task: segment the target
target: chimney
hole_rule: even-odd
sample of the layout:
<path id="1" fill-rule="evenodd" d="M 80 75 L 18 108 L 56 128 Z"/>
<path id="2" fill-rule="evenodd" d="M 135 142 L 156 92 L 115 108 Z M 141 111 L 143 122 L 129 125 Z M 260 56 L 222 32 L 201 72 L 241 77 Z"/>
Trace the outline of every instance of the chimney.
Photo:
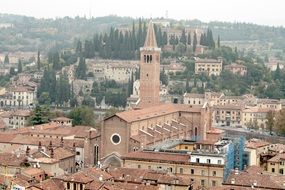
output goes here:
<path id="1" fill-rule="evenodd" d="M 75 152 L 76 152 L 76 146 L 74 141 L 72 151 Z"/>
<path id="2" fill-rule="evenodd" d="M 63 147 L 64 143 L 63 141 L 63 137 L 61 137 L 60 143 L 60 147 Z"/>
<path id="3" fill-rule="evenodd" d="M 26 151 L 26 156 L 30 156 L 30 150 L 29 146 L 27 146 Z"/>
<path id="4" fill-rule="evenodd" d="M 41 142 L 40 140 L 38 146 L 38 151 L 42 151 L 42 147 Z"/>
<path id="5" fill-rule="evenodd" d="M 238 167 L 237 169 L 236 167 L 234 173 L 235 171 L 235 175 L 238 175 L 239 173 Z"/>
<path id="6" fill-rule="evenodd" d="M 51 140 L 48 148 L 50 151 L 52 148 L 52 142 Z"/>
<path id="7" fill-rule="evenodd" d="M 89 139 L 91 139 L 91 136 L 92 132 L 93 131 L 89 130 Z"/>
<path id="8" fill-rule="evenodd" d="M 53 158 L 54 158 L 54 149 L 52 147 L 51 149 L 50 152 L 51 150 L 50 157 Z"/>

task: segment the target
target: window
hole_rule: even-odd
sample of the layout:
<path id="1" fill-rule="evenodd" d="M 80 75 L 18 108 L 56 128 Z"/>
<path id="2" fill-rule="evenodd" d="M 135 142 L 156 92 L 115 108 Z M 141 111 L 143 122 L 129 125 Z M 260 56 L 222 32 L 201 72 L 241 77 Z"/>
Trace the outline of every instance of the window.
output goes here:
<path id="1" fill-rule="evenodd" d="M 76 183 L 73 183 L 73 190 L 76 190 L 77 188 Z"/>
<path id="2" fill-rule="evenodd" d="M 204 176 L 205 175 L 205 171 L 203 170 L 201 170 L 201 175 Z"/>
<path id="3" fill-rule="evenodd" d="M 275 173 L 275 168 L 272 168 L 272 173 Z"/>
<path id="4" fill-rule="evenodd" d="M 216 181 L 214 179 L 212 182 L 212 187 L 216 186 Z"/>
<path id="5" fill-rule="evenodd" d="M 205 180 L 201 180 L 201 186 L 205 186 Z"/>
<path id="6" fill-rule="evenodd" d="M 183 168 L 180 168 L 180 174 L 183 174 Z"/>
<path id="7" fill-rule="evenodd" d="M 199 158 L 196 158 L 196 162 L 199 163 Z"/>
<path id="8" fill-rule="evenodd" d="M 207 163 L 210 164 L 211 162 L 211 160 L 209 159 L 207 159 Z"/>
<path id="9" fill-rule="evenodd" d="M 138 169 L 142 168 L 141 167 L 141 165 L 138 165 Z"/>
<path id="10" fill-rule="evenodd" d="M 194 169 L 191 169 L 191 174 L 194 174 Z"/>
<path id="11" fill-rule="evenodd" d="M 70 184 L 71 183 L 67 182 L 67 189 L 70 189 Z"/>
<path id="12" fill-rule="evenodd" d="M 98 165 L 97 164 L 99 160 L 99 147 L 100 146 L 96 145 L 94 147 L 94 165 Z"/>
<path id="13" fill-rule="evenodd" d="M 280 169 L 279 172 L 280 174 L 284 174 L 284 173 L 283 169 Z"/>
<path id="14" fill-rule="evenodd" d="M 151 168 L 151 166 L 148 166 L 149 171 Z"/>
<path id="15" fill-rule="evenodd" d="M 188 149 L 188 146 L 185 146 L 185 149 Z"/>
<path id="16" fill-rule="evenodd" d="M 80 184 L 80 190 L 83 190 L 83 184 Z"/>
<path id="17" fill-rule="evenodd" d="M 213 171 L 213 176 L 216 176 L 216 171 Z"/>
<path id="18" fill-rule="evenodd" d="M 118 134 L 114 134 L 111 136 L 111 140 L 114 145 L 118 145 L 120 143 L 121 139 L 121 138 Z"/>
<path id="19" fill-rule="evenodd" d="M 167 169 L 171 172 L 173 171 L 172 167 L 171 166 L 170 168 Z"/>
<path id="20" fill-rule="evenodd" d="M 221 166 L 222 162 L 221 160 L 220 160 L 218 160 L 218 164 L 220 164 Z"/>

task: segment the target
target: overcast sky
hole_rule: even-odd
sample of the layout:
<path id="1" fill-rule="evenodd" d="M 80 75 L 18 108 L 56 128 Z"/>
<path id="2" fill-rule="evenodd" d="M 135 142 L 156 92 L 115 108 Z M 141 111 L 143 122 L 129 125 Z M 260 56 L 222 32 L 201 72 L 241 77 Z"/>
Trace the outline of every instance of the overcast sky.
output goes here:
<path id="1" fill-rule="evenodd" d="M 183 19 L 198 19 L 204 21 L 212 21 L 216 20 L 220 21 L 241 22 L 248 22 L 267 25 L 281 25 L 285 26 L 285 15 L 284 11 L 285 7 L 285 0 L 0 0 L 0 13 L 8 13 L 32 16 L 40 18 L 45 17 L 54 18 L 68 16 L 84 16 L 89 17 L 90 15 L 94 17 L 111 15 L 138 17 L 150 18 L 151 17 L 165 17 L 168 11 L 168 18 Z"/>

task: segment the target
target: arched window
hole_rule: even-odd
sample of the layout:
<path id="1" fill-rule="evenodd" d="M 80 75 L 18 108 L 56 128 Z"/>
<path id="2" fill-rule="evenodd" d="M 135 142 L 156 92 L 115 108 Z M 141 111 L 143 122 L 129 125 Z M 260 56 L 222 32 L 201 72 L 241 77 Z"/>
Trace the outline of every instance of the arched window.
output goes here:
<path id="1" fill-rule="evenodd" d="M 98 165 L 97 164 L 99 160 L 99 147 L 100 146 L 96 145 L 94 147 L 94 165 Z"/>

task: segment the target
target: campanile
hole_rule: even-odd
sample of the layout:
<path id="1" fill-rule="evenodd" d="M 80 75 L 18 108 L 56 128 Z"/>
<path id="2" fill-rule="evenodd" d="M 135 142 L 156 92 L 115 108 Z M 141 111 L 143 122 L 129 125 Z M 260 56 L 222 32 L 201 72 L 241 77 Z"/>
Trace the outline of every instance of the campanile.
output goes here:
<path id="1" fill-rule="evenodd" d="M 152 21 L 150 21 L 148 27 L 148 29 L 145 41 L 144 46 L 140 48 L 140 103 L 139 103 L 142 108 L 151 106 L 159 104 L 160 100 L 159 92 L 160 90 L 160 55 L 161 49 L 157 47 L 157 45 L 156 38 Z"/>

